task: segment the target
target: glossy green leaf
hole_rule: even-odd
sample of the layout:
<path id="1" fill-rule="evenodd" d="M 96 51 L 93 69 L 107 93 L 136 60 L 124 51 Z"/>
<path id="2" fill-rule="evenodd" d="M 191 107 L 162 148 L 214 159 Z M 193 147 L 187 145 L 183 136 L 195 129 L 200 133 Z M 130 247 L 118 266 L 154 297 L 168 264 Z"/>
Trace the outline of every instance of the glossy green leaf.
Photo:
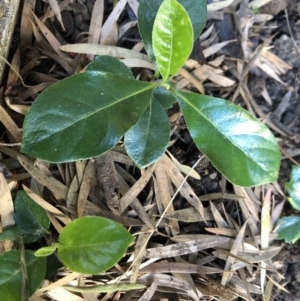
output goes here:
<path id="1" fill-rule="evenodd" d="M 36 251 L 35 251 L 34 255 L 38 257 L 45 257 L 49 256 L 54 253 L 57 247 L 57 245 L 55 244 L 52 245 L 44 247 L 41 248 Z"/>
<path id="2" fill-rule="evenodd" d="M 22 301 L 22 272 L 20 258 L 20 251 L 10 251 L 0 254 L 0 265 L 1 269 L 0 276 L 0 300 L 11 301 Z M 27 289 L 30 297 L 36 291 L 41 284 L 43 280 L 45 275 L 46 265 L 46 258 L 39 258 L 35 257 L 32 251 L 26 250 L 25 253 L 25 258 L 27 270 L 28 278 L 28 285 Z"/>
<path id="3" fill-rule="evenodd" d="M 34 102 L 25 119 L 24 124 L 22 151 L 46 161 L 53 162 L 66 162 L 86 159 L 97 156 L 111 149 L 122 137 L 130 127 L 134 125 L 145 110 L 149 103 L 156 84 L 143 82 L 117 77 L 112 74 L 92 71 L 88 71 L 67 78 L 45 89 Z"/>
<path id="4" fill-rule="evenodd" d="M 293 166 L 292 169 L 290 181 L 286 183 L 286 187 L 291 197 L 290 199 L 289 197 L 289 201 L 294 208 L 299 211 L 300 211 L 300 167 L 298 166 Z"/>
<path id="5" fill-rule="evenodd" d="M 26 232 L 33 235 L 41 235 L 47 231 L 50 225 L 50 221 L 46 211 L 35 202 L 23 191 L 18 191 L 15 201 L 15 210 L 16 212 L 14 216 L 15 221 L 18 227 L 19 227 Z"/>
<path id="6" fill-rule="evenodd" d="M 139 167 L 143 168 L 158 160 L 164 153 L 168 145 L 170 137 L 170 130 L 168 118 L 165 110 L 153 95 L 149 106 L 147 108 L 137 123 L 126 133 L 124 143 L 128 154 Z"/>
<path id="7" fill-rule="evenodd" d="M 295 243 L 300 237 L 300 217 L 298 216 L 287 216 L 289 217 L 284 217 L 278 220 L 277 225 L 275 230 L 278 235 L 276 239 L 279 240 L 284 239 L 286 243 Z"/>
<path id="8" fill-rule="evenodd" d="M 133 75 L 130 69 L 123 63 L 118 59 L 114 57 L 110 56 L 102 55 L 104 56 L 97 56 L 94 61 L 87 65 L 86 70 L 87 71 L 97 71 L 111 73 L 117 76 L 129 79 L 134 79 Z"/>
<path id="9" fill-rule="evenodd" d="M 164 0 L 141 0 L 138 11 L 138 24 L 141 35 L 148 55 L 151 61 L 155 64 L 156 61 L 152 46 L 152 33 L 154 21 L 156 17 L 159 8 L 163 1 Z M 193 34 L 194 32 L 193 41 L 199 36 L 203 29 L 206 23 L 207 15 L 207 7 L 206 0 L 179 0 L 178 2 L 183 6 L 188 13 L 192 23 L 193 27 Z M 185 35 L 180 39 L 185 42 Z"/>
<path id="10" fill-rule="evenodd" d="M 32 234 L 25 231 L 19 227 L 13 227 L 9 229 L 8 229 L 1 233 L 0 234 L 0 241 L 8 240 L 12 240 L 18 242 L 19 242 L 20 238 L 21 235 L 23 238 L 24 243 L 31 243 L 36 241 L 40 238 L 42 234 L 40 233 Z"/>
<path id="11" fill-rule="evenodd" d="M 280 163 L 280 154 L 277 143 L 274 137 L 267 127 L 247 111 L 225 100 L 203 95 L 185 92 L 175 91 L 177 99 L 182 110 L 189 131 L 196 145 L 208 158 L 217 169 L 231 182 L 237 185 L 248 187 L 268 183 L 277 180 Z"/>
<path id="12" fill-rule="evenodd" d="M 154 90 L 153 94 L 155 97 L 165 109 L 167 109 L 172 108 L 173 104 L 177 101 L 173 94 L 168 90 L 161 86 L 159 86 Z"/>
<path id="13" fill-rule="evenodd" d="M 159 9 L 156 16 L 153 27 L 152 36 L 153 49 L 156 59 L 158 70 L 164 81 L 167 81 L 169 77 L 175 75 L 180 68 L 181 68 L 188 58 L 193 48 L 193 28 L 188 14 L 182 5 L 175 0 L 164 0 Z"/>
<path id="14" fill-rule="evenodd" d="M 59 238 L 58 251 L 59 258 L 68 268 L 76 272 L 87 274 L 93 274 L 102 272 L 110 268 L 122 258 L 126 251 L 129 245 L 135 238 L 121 225 L 111 220 L 105 218 L 92 216 L 86 216 L 77 219 L 68 224 L 62 231 Z"/>

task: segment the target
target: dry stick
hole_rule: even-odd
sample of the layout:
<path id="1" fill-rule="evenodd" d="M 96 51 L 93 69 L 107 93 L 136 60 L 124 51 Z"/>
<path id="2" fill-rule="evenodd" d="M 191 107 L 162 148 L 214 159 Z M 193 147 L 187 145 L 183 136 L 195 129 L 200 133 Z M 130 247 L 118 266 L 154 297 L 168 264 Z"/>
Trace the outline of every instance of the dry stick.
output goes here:
<path id="1" fill-rule="evenodd" d="M 2 56 L 0 56 L 0 59 L 4 61 L 8 66 L 9 64 L 9 66 L 16 74 L 21 81 L 23 85 L 23 86 L 29 88 L 33 86 L 27 86 L 24 82 L 21 76 L 15 68 Z"/>
<path id="2" fill-rule="evenodd" d="M 118 282 L 122 280 L 126 275 L 127 272 L 132 268 L 135 263 L 137 258 L 139 258 L 139 257 L 144 250 L 152 235 L 156 230 L 160 223 L 164 217 L 169 208 L 173 202 L 175 198 L 186 181 L 190 174 L 204 157 L 204 155 L 198 159 L 186 176 L 174 194 L 169 203 L 166 207 L 161 216 L 155 225 L 155 227 L 149 234 L 149 235 L 146 240 L 139 253 L 136 257 L 136 258 L 132 263 L 124 274 L 119 278 Z"/>
<path id="3" fill-rule="evenodd" d="M 284 155 L 292 162 L 298 166 L 300 166 L 300 163 L 298 162 L 286 152 L 283 148 L 279 146 L 279 148 Z"/>

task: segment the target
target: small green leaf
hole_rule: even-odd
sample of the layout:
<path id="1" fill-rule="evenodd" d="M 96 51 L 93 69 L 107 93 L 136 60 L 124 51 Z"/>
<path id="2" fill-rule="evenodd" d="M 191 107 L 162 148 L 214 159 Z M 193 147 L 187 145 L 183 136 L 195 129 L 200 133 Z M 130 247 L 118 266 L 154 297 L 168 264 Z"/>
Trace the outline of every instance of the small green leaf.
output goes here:
<path id="1" fill-rule="evenodd" d="M 118 283 L 118 284 L 98 285 L 86 287 L 65 286 L 62 287 L 65 289 L 73 292 L 88 293 L 112 293 L 120 291 L 139 290 L 143 289 L 147 286 L 141 284 L 133 283 Z"/>
<path id="2" fill-rule="evenodd" d="M 300 211 L 300 167 L 298 166 L 293 166 L 292 169 L 290 182 L 287 182 L 286 185 L 287 190 L 289 193 L 291 197 L 290 199 L 289 197 L 289 201 L 294 208 L 295 209 L 299 211 Z"/>
<path id="3" fill-rule="evenodd" d="M 112 148 L 118 142 L 131 126 L 136 123 L 145 110 L 149 103 L 156 84 L 143 82 L 117 77 L 111 74 L 91 71 L 74 75 L 59 82 L 45 89 L 34 102 L 25 119 L 24 124 L 22 151 L 46 161 L 53 162 L 67 162 L 86 159 L 98 156 Z"/>
<path id="4" fill-rule="evenodd" d="M 62 231 L 59 238 L 58 251 L 59 258 L 67 267 L 76 272 L 87 274 L 94 274 L 102 272 L 110 268 L 122 258 L 126 251 L 129 245 L 135 238 L 121 225 L 111 220 L 105 218 L 92 216 L 86 216 L 77 219 L 68 224 Z"/>
<path id="5" fill-rule="evenodd" d="M 18 301 L 22 300 L 22 271 L 20 259 L 20 251 L 10 251 L 0 254 L 0 264 L 1 268 L 0 279 L 0 300 L 11 301 Z M 44 278 L 46 269 L 46 258 L 38 258 L 34 256 L 33 251 L 25 250 L 25 258 L 27 270 L 28 278 L 28 288 L 29 296 L 33 295 L 38 288 L 41 284 Z"/>
<path id="6" fill-rule="evenodd" d="M 168 145 L 170 137 L 170 130 L 168 118 L 165 110 L 153 95 L 149 106 L 147 108 L 139 120 L 125 135 L 124 143 L 128 154 L 139 167 L 143 168 L 158 160 L 164 153 Z"/>
<path id="7" fill-rule="evenodd" d="M 156 61 L 152 46 L 152 34 L 154 21 L 156 17 L 159 8 L 163 1 L 164 0 L 141 0 L 139 5 L 138 12 L 138 24 L 141 35 L 148 55 L 152 63 L 156 64 Z M 181 0 L 177 2 L 179 2 L 185 9 L 187 11 L 192 23 L 194 35 L 192 40 L 196 40 L 202 31 L 206 23 L 207 15 L 207 5 L 206 0 Z M 185 35 L 180 39 L 185 42 Z"/>
<path id="8" fill-rule="evenodd" d="M 15 221 L 18 227 L 19 227 L 26 232 L 33 235 L 41 235 L 47 231 L 50 225 L 50 221 L 48 216 L 45 210 L 37 204 L 23 191 L 18 191 L 17 196 L 15 200 L 15 209 L 16 213 L 14 216 Z"/>
<path id="9" fill-rule="evenodd" d="M 52 245 L 44 247 L 41 248 L 36 251 L 35 251 L 34 255 L 38 257 L 45 257 L 49 256 L 54 253 L 57 248 L 57 245 L 55 244 Z"/>
<path id="10" fill-rule="evenodd" d="M 155 97 L 165 109 L 167 109 L 172 108 L 173 104 L 177 101 L 173 94 L 168 90 L 163 87 L 159 86 L 154 90 L 153 94 Z"/>
<path id="11" fill-rule="evenodd" d="M 158 69 L 164 81 L 167 81 L 169 77 L 175 75 L 180 68 L 181 68 L 188 58 L 193 48 L 193 28 L 188 14 L 182 5 L 175 0 L 164 0 L 159 9 L 154 22 L 152 36 L 153 50 L 156 58 Z"/>
<path id="12" fill-rule="evenodd" d="M 104 56 L 97 56 L 94 61 L 87 65 L 86 70 L 87 71 L 97 71 L 110 73 L 120 77 L 130 79 L 134 79 L 133 75 L 130 69 L 123 63 L 118 59 L 114 57 L 110 56 L 102 55 Z"/>
<path id="13" fill-rule="evenodd" d="M 278 240 L 284 239 L 286 243 L 295 243 L 300 237 L 300 217 L 298 216 L 287 216 L 289 217 L 284 217 L 278 220 L 277 225 L 275 230 L 278 234 L 279 235 L 275 238 Z"/>
<path id="14" fill-rule="evenodd" d="M 267 127 L 247 111 L 225 100 L 203 95 L 185 92 L 174 91 L 176 97 L 180 105 L 189 131 L 196 145 L 208 158 L 217 169 L 231 182 L 237 185 L 248 187 L 268 183 L 276 180 L 278 176 L 280 161 L 280 152 L 276 141 L 274 137 Z"/>
<path id="15" fill-rule="evenodd" d="M 24 243 L 31 243 L 36 241 L 40 238 L 42 234 L 41 233 L 37 234 L 32 234 L 25 231 L 18 227 L 15 227 L 8 229 L 1 233 L 0 234 L 0 241 L 8 240 L 12 240 L 18 242 L 19 242 L 20 236 L 24 237 L 23 238 Z"/>

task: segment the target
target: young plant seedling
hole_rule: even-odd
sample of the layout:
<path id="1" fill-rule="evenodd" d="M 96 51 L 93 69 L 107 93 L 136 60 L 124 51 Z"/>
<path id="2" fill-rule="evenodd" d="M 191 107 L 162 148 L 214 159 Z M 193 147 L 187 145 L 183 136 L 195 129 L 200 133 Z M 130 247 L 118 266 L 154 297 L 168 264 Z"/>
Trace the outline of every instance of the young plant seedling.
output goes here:
<path id="1" fill-rule="evenodd" d="M 138 12 L 138 25 L 148 56 L 156 68 L 156 74 L 162 78 L 152 82 L 143 82 L 134 79 L 130 70 L 116 58 L 100 57 L 89 65 L 84 72 L 72 76 L 52 85 L 43 91 L 35 101 L 25 119 L 22 151 L 46 161 L 59 163 L 87 159 L 98 156 L 111 149 L 124 137 L 124 144 L 128 154 L 138 167 L 145 167 L 157 161 L 164 153 L 168 145 L 170 133 L 168 118 L 165 110 L 169 108 L 177 101 L 181 109 L 187 126 L 196 145 L 208 158 L 215 167 L 232 183 L 248 187 L 271 182 L 277 179 L 280 162 L 280 153 L 275 138 L 266 126 L 245 110 L 225 100 L 209 96 L 176 90 L 170 80 L 183 65 L 191 53 L 194 41 L 200 34 L 206 22 L 206 0 L 151 0 L 141 0 Z"/>
<path id="2" fill-rule="evenodd" d="M 10 251 L 0 254 L 0 264 L 1 268 L 0 279 L 0 300 L 17 301 L 26 300 L 33 294 L 43 281 L 46 273 L 46 256 L 49 256 L 57 250 L 58 257 L 63 264 L 71 270 L 85 274 L 95 274 L 109 269 L 121 259 L 125 253 L 129 245 L 133 242 L 134 238 L 123 226 L 111 220 L 105 218 L 93 216 L 87 216 L 76 219 L 63 228 L 57 243 L 40 249 L 35 252 L 31 250 L 25 250 L 21 247 L 21 251 L 16 250 Z M 16 212 L 14 216 L 16 226 L 1 233 L 0 234 L 0 241 L 7 240 L 12 240 L 17 242 L 28 243 L 34 242 L 41 238 L 44 234 L 49 234 L 48 230 L 50 223 L 48 216 L 45 210 L 34 202 L 24 191 L 19 191 L 15 201 L 15 208 Z M 102 290 L 135 289 L 138 288 L 130 285 L 122 287 L 114 286 L 102 287 Z"/>

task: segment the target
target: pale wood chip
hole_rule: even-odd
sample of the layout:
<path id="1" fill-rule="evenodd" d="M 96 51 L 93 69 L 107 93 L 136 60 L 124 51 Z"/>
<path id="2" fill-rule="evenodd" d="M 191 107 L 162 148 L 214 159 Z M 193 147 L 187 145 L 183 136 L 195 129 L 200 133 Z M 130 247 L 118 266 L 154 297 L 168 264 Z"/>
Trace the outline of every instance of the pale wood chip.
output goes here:
<path id="1" fill-rule="evenodd" d="M 176 187 L 177 188 L 179 188 L 182 183 L 184 182 L 184 178 L 170 158 L 169 159 L 167 155 L 164 155 L 161 160 L 164 166 L 164 168 L 166 172 L 170 179 Z M 204 220 L 205 221 L 204 209 L 202 204 L 200 200 L 193 190 L 187 182 L 185 182 L 182 186 L 181 190 L 180 191 L 181 194 L 192 206 L 196 208 Z"/>
<path id="2" fill-rule="evenodd" d="M 193 71 L 192 74 L 201 81 L 207 80 L 208 79 L 213 82 L 223 87 L 229 87 L 236 83 L 235 82 L 235 81 L 227 77 L 222 75 L 223 71 L 220 69 L 216 69 L 211 67 L 207 65 L 203 65 Z"/>
<path id="3" fill-rule="evenodd" d="M 168 178 L 162 165 L 159 161 L 156 165 L 155 170 L 156 184 L 157 182 L 156 199 L 157 203 L 161 204 L 162 208 L 162 212 L 161 210 L 160 213 L 161 215 L 167 207 L 168 209 L 166 213 L 166 214 L 174 212 L 174 208 L 172 203 L 169 206 L 169 202 L 171 202 L 172 197 L 171 184 L 169 178 Z M 179 233 L 180 229 L 178 224 L 176 220 L 170 220 L 169 224 L 171 231 L 173 235 L 174 236 Z"/>
<path id="4" fill-rule="evenodd" d="M 229 226 L 223 218 L 213 203 L 210 200 L 210 205 L 211 211 L 214 217 L 214 219 L 218 228 L 229 228 Z"/>
<path id="5" fill-rule="evenodd" d="M 231 248 L 230 253 L 235 255 L 237 254 L 241 244 L 243 243 L 244 236 L 247 224 L 247 222 L 245 222 L 238 234 Z M 229 271 L 234 261 L 234 258 L 232 257 L 228 257 L 224 268 L 225 271 L 222 276 L 221 284 L 224 285 L 225 285 L 229 282 L 233 272 Z"/>
<path id="6" fill-rule="evenodd" d="M 197 222 L 204 221 L 202 217 L 199 212 L 193 207 L 189 207 L 191 208 L 188 208 L 177 210 L 171 213 L 166 213 L 164 217 L 168 219 L 185 222 L 191 223 L 192 222 Z M 212 214 L 210 210 L 208 208 L 204 208 L 204 214 L 207 221 L 209 221 L 214 219 Z"/>
<path id="7" fill-rule="evenodd" d="M 50 6 L 54 14 L 58 20 L 63 30 L 65 31 L 65 28 L 63 22 L 62 23 L 61 11 L 59 6 L 57 0 L 48 0 Z"/>
<path id="8" fill-rule="evenodd" d="M 186 165 L 181 164 L 171 153 L 167 151 L 167 152 L 169 156 L 172 160 L 176 166 L 179 170 L 181 172 L 187 175 L 187 174 L 197 180 L 200 180 L 201 178 L 199 174 L 193 169 L 190 167 Z"/>
<path id="9" fill-rule="evenodd" d="M 55 16 L 55 11 L 51 9 L 50 8 L 49 6 L 46 12 L 42 18 L 41 19 L 42 22 L 44 23 L 47 19 L 52 17 Z M 58 5 L 60 12 L 64 10 L 66 7 L 67 9 L 68 4 L 74 1 L 72 0 L 64 0 L 62 1 L 61 1 Z"/>
<path id="10" fill-rule="evenodd" d="M 91 18 L 89 30 L 88 43 L 94 44 L 98 44 L 100 40 L 100 38 L 102 27 L 104 12 L 104 0 L 96 0 L 94 4 Z M 93 60 L 93 56 L 91 54 L 90 59 Z"/>
<path id="11" fill-rule="evenodd" d="M 130 206 L 136 213 L 141 220 L 151 229 L 155 228 L 153 223 L 138 199 L 136 198 L 134 198 L 130 204 Z M 130 189 L 129 185 L 126 182 L 121 175 L 117 172 L 118 182 L 119 180 L 120 186 L 120 191 L 121 195 L 125 195 Z M 122 207 L 122 210 L 124 210 L 127 208 Z M 122 213 L 123 211 L 119 212 Z"/>
<path id="12" fill-rule="evenodd" d="M 81 162 L 81 164 L 76 162 L 78 179 L 78 182 L 81 183 L 77 202 L 77 209 L 78 217 L 82 216 L 84 212 L 87 200 L 91 186 L 91 182 L 92 178 L 95 178 L 96 173 L 95 169 L 95 165 L 93 161 L 94 160 L 90 160 L 86 166 L 86 162 Z"/>
<path id="13" fill-rule="evenodd" d="M 53 177 L 48 175 L 46 175 L 37 168 L 34 165 L 29 159 L 24 156 L 18 156 L 18 159 L 22 166 L 36 179 L 51 191 L 56 198 L 58 200 L 62 199 L 67 200 L 68 193 L 69 189 L 63 184 L 57 180 Z M 77 198 L 77 197 L 76 193 L 71 193 L 73 194 L 69 195 L 72 198 Z"/>
<path id="14" fill-rule="evenodd" d="M 125 207 L 126 209 L 131 203 L 138 195 L 144 188 L 149 181 L 152 176 L 155 166 L 155 164 L 146 169 L 146 170 L 142 176 L 139 179 L 128 191 L 125 195 L 124 194 L 120 200 L 120 212 L 123 212 Z"/>
<path id="15" fill-rule="evenodd" d="M 143 226 L 144 222 L 138 219 L 132 218 L 125 216 L 121 216 L 115 215 L 109 211 L 104 210 L 100 208 L 96 205 L 89 201 L 87 201 L 85 208 L 84 214 L 82 215 L 102 216 L 115 221 L 125 226 Z M 70 208 L 69 210 L 72 214 L 76 216 L 78 211 L 74 208 Z M 90 193 L 90 198 L 92 199 L 93 197 Z"/>
<path id="16" fill-rule="evenodd" d="M 273 0 L 253 0 L 255 1 L 250 1 L 252 2 L 248 3 L 247 7 L 251 8 L 252 9 L 259 8 L 272 1 Z"/>
<path id="17" fill-rule="evenodd" d="M 214 54 L 229 44 L 233 42 L 236 42 L 236 40 L 229 40 L 227 41 L 215 44 L 203 50 L 203 54 L 205 58 L 206 58 Z"/>
<path id="18" fill-rule="evenodd" d="M 133 165 L 133 161 L 132 160 L 129 156 L 119 152 L 111 150 L 110 153 L 111 151 L 111 157 L 114 162 L 122 163 L 127 165 L 131 166 Z"/>
<path id="19" fill-rule="evenodd" d="M 18 143 L 22 141 L 22 133 L 21 131 L 13 120 L 3 107 L 0 104 L 0 120 L 1 122 L 11 135 L 14 141 L 9 141 L 12 142 L 16 142 Z"/>
<path id="20" fill-rule="evenodd" d="M 140 59 L 144 60 L 149 61 L 148 56 L 137 51 L 127 49 L 119 47 L 113 46 L 103 45 L 87 44 L 81 43 L 83 44 L 73 44 L 63 45 L 59 47 L 63 51 L 75 53 L 80 53 L 98 55 L 109 55 L 114 57 L 123 58 L 129 58 Z"/>
<path id="21" fill-rule="evenodd" d="M 59 223 L 57 219 L 52 213 L 48 212 L 47 213 L 47 214 L 51 223 L 58 233 L 61 233 L 63 229 L 63 228 L 60 223 Z"/>
<path id="22" fill-rule="evenodd" d="M 30 19 L 31 11 L 35 11 L 34 10 L 36 6 L 36 0 L 26 0 L 23 7 L 21 20 L 20 31 L 20 46 L 21 52 L 25 51 L 26 47 L 31 46 L 32 44 L 32 39 L 33 33 L 32 28 L 30 24 Z"/>
<path id="23" fill-rule="evenodd" d="M 122 59 L 121 62 L 123 62 L 127 67 L 132 68 L 144 68 L 152 70 L 155 70 L 155 66 L 151 63 L 149 61 L 141 60 L 143 59 L 132 58 L 128 58 L 126 59 Z"/>
<path id="24" fill-rule="evenodd" d="M 263 250 L 267 250 L 269 246 L 269 235 L 272 229 L 271 226 L 272 225 L 271 218 L 271 202 L 272 188 L 269 188 L 264 196 L 263 201 L 261 215 L 261 249 Z M 260 279 L 261 287 L 262 292 L 264 292 L 266 279 L 267 266 L 268 266 L 267 262 L 263 261 L 261 263 L 261 275 Z"/>
<path id="25" fill-rule="evenodd" d="M 69 56 L 60 50 L 59 48 L 61 45 L 60 43 L 49 29 L 41 22 L 33 12 L 34 11 L 31 11 L 33 18 L 34 16 L 35 21 L 40 29 L 44 36 L 57 54 L 61 57 L 67 59 L 69 59 Z"/>
<path id="26" fill-rule="evenodd" d="M 114 29 L 116 25 L 120 15 L 125 7 L 126 3 L 127 5 L 127 0 L 120 0 L 114 8 L 105 22 L 102 28 L 100 41 L 102 45 L 107 45 L 110 39 L 111 34 Z"/>
<path id="27" fill-rule="evenodd" d="M 189 284 L 175 277 L 163 274 L 145 274 L 137 279 L 137 283 L 143 284 L 146 285 L 151 285 L 155 280 L 159 280 L 159 285 L 161 286 L 168 287 L 172 288 L 172 291 L 178 289 L 176 290 L 186 291 L 190 297 L 194 297 L 193 299 L 198 301 L 198 296 L 195 296 L 195 294 Z"/>
<path id="28" fill-rule="evenodd" d="M 31 107 L 26 105 L 22 105 L 12 104 L 11 102 L 11 98 L 9 97 L 5 97 L 5 101 L 8 107 L 14 111 L 20 114 L 25 116 L 28 112 L 30 108 Z"/>
<path id="29" fill-rule="evenodd" d="M 155 279 L 157 280 L 154 280 L 152 284 L 150 286 L 143 294 L 138 300 L 139 301 L 150 301 L 152 297 L 156 291 L 159 283 L 159 279 Z"/>
<path id="30" fill-rule="evenodd" d="M 259 234 L 260 232 L 258 228 L 257 221 L 258 221 L 250 212 L 247 205 L 246 206 L 245 200 L 238 200 L 238 202 L 242 210 L 244 217 L 248 220 L 248 224 L 253 236 L 255 236 Z M 246 191 L 245 188 L 239 187 L 241 186 L 234 185 L 234 189 L 237 194 L 242 196 L 250 201 L 247 203 L 251 203 L 251 200 L 249 200 L 249 196 Z"/>
<path id="31" fill-rule="evenodd" d="M 231 5 L 234 1 L 235 0 L 226 0 L 224 1 L 214 2 L 207 5 L 207 10 L 210 11 L 214 11 L 222 9 L 227 7 Z"/>
<path id="32" fill-rule="evenodd" d="M 130 21 L 128 22 L 119 28 L 119 38 L 121 41 L 122 36 L 125 35 L 126 32 L 131 28 L 135 27 L 137 25 L 137 21 Z"/>
<path id="33" fill-rule="evenodd" d="M 212 23 L 209 28 L 208 28 L 202 33 L 201 33 L 200 37 L 200 41 L 203 41 L 208 38 L 211 33 L 213 32 L 214 28 L 214 23 Z"/>
<path id="34" fill-rule="evenodd" d="M 13 219 L 14 213 L 14 207 L 12 198 L 9 185 L 8 185 L 3 173 L 0 173 L 0 208 L 1 226 L 4 231 L 7 228 L 13 227 L 15 224 L 14 217 Z M 5 241 L 4 243 L 4 247 L 5 251 L 7 251 L 11 250 L 13 245 L 13 241 Z"/>
<path id="35" fill-rule="evenodd" d="M 44 280 L 42 287 L 36 291 L 34 295 L 36 296 L 40 296 L 44 295 L 44 293 L 55 289 L 60 287 L 69 283 L 80 276 L 82 274 L 75 272 L 73 272 L 53 283 L 47 280 Z M 64 299 L 63 301 L 65 301 Z"/>
<path id="36" fill-rule="evenodd" d="M 67 59 L 64 57 L 59 56 L 59 55 L 47 50 L 42 49 L 38 49 L 40 50 L 42 54 L 44 54 L 48 56 L 54 60 L 62 66 L 68 74 L 69 75 L 73 75 L 75 72 L 75 70 L 69 65 L 72 64 L 72 60 L 71 59 Z"/>
<path id="37" fill-rule="evenodd" d="M 30 18 L 29 21 L 32 28 L 33 33 L 35 40 L 35 41 L 37 44 L 37 46 L 40 46 L 40 49 L 48 50 L 49 51 L 53 51 L 53 50 L 52 46 L 51 46 L 40 32 L 38 28 Z"/>
<path id="38" fill-rule="evenodd" d="M 180 243 L 178 243 L 162 247 L 152 248 L 146 250 L 145 257 L 150 258 L 166 258 L 184 255 L 188 254 L 209 248 L 215 247 L 223 243 L 227 242 L 230 238 L 222 237 L 212 236 L 206 239 L 196 240 L 192 240 Z"/>
<path id="39" fill-rule="evenodd" d="M 201 94 L 205 94 L 205 90 L 202 83 L 190 73 L 186 70 L 182 68 L 178 71 L 178 73 L 177 74 L 182 76 L 189 82 L 195 86 Z"/>
<path id="40" fill-rule="evenodd" d="M 33 192 L 27 187 L 24 185 L 22 185 L 22 186 L 24 190 L 31 198 L 34 201 L 43 208 L 47 211 L 52 214 L 63 223 L 66 225 L 67 224 L 71 222 L 71 219 L 55 207 L 50 204 L 43 199 L 39 196 Z"/>
<path id="41" fill-rule="evenodd" d="M 203 266 L 196 264 L 185 263 L 179 262 L 173 263 L 175 262 L 161 262 L 157 263 L 153 263 L 141 269 L 140 268 L 140 273 L 189 273 L 204 274 L 202 275 L 208 274 L 223 273 L 223 270 L 215 268 Z"/>
<path id="42" fill-rule="evenodd" d="M 203 294 L 199 291 L 195 284 L 194 280 L 191 275 L 190 273 L 178 273 L 174 272 L 171 274 L 180 279 L 181 279 L 189 284 L 194 293 L 194 297 L 191 297 L 196 300 L 199 299 L 204 296 L 202 295 Z M 186 261 L 180 257 L 175 257 L 175 259 L 176 263 L 185 264 L 191 264 L 187 261 Z M 197 254 L 196 252 L 195 254 Z"/>
<path id="43" fill-rule="evenodd" d="M 13 83 L 16 83 L 18 80 L 19 73 L 20 67 L 20 48 L 18 47 L 14 54 L 12 59 L 11 64 L 9 71 L 9 73 L 7 79 L 7 86 L 8 86 Z"/>

